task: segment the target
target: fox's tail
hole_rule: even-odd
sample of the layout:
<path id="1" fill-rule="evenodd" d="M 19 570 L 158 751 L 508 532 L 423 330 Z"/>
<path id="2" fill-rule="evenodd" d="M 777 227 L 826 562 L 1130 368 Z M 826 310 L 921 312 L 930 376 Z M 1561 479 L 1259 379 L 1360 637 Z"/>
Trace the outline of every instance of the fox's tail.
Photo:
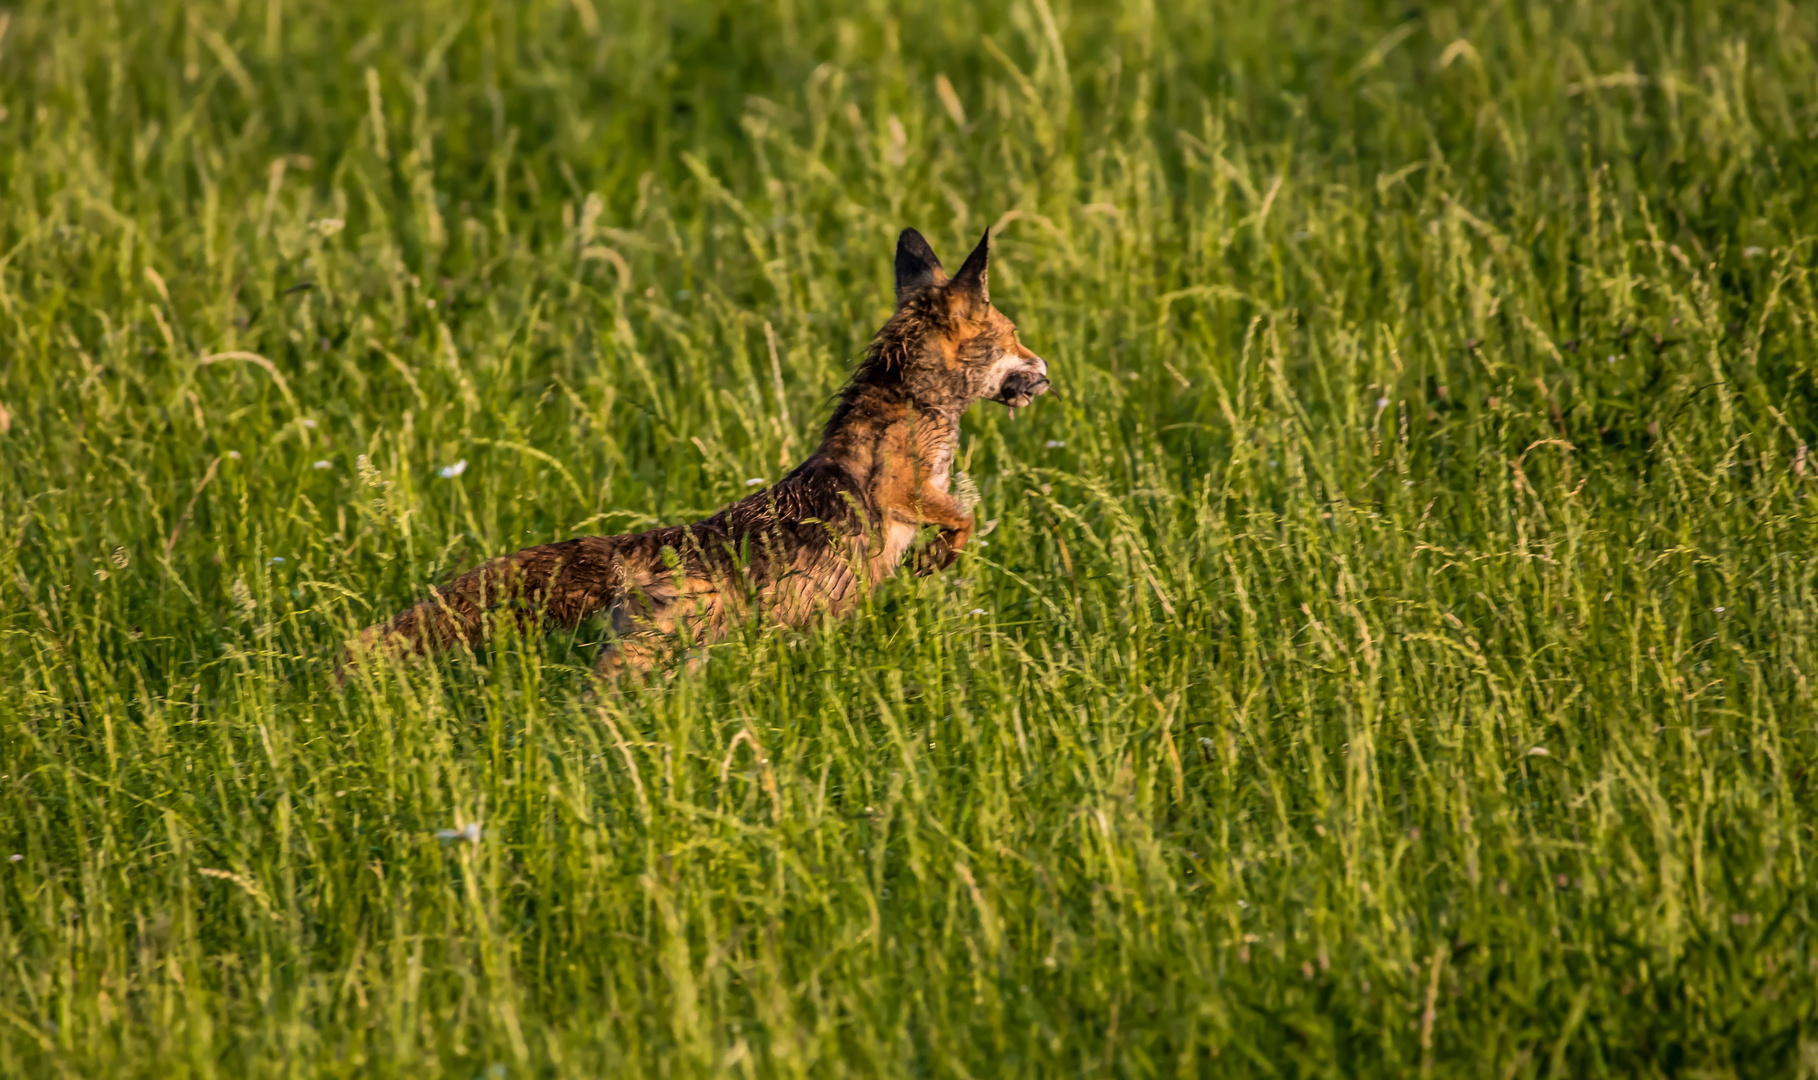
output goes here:
<path id="1" fill-rule="evenodd" d="M 614 537 L 585 537 L 553 544 L 530 547 L 488 562 L 431 591 L 430 597 L 392 619 L 361 632 L 358 646 L 343 657 L 343 669 L 359 662 L 359 652 L 397 647 L 419 654 L 477 640 L 484 632 L 488 612 L 509 605 L 524 620 L 539 616 L 548 623 L 570 628 L 610 604 L 621 589 Z"/>

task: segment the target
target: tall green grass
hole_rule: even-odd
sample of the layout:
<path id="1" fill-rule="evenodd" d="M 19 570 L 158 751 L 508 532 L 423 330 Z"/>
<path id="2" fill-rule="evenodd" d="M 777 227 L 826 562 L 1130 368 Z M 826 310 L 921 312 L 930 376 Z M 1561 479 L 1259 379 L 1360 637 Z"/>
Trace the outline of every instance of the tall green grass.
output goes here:
<path id="1" fill-rule="evenodd" d="M 1814 834 L 1818 797 L 1813 235 L 1818 235 L 1818 21 L 1809 5 L 1514 0 L 1496 5 L 1018 0 L 1005 5 L 775 2 L 24 0 L 0 8 L 0 851 L 0 1074 L 15 1076 L 1783 1076 L 1818 1074 Z M 522 545 L 703 515 L 798 460 L 888 302 L 894 233 L 915 224 L 952 260 L 994 223 L 993 295 L 1052 367 L 1057 390 L 1015 421 L 985 405 L 966 417 L 963 455 L 998 526 L 948 575 L 888 582 L 853 620 L 797 631 L 755 624 L 645 692 L 589 697 L 585 674 L 599 631 L 497 638 L 477 654 L 330 680 L 344 636 L 478 560 Z"/>

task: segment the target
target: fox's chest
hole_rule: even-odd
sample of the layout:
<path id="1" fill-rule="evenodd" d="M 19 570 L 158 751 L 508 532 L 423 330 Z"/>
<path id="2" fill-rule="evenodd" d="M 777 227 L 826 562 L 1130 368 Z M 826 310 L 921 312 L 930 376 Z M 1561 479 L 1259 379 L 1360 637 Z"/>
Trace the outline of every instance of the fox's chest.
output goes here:
<path id="1" fill-rule="evenodd" d="M 918 526 L 913 523 L 893 520 L 887 523 L 883 531 L 883 549 L 880 555 L 879 576 L 886 576 L 900 564 L 912 545 L 918 531 Z"/>
<path id="2" fill-rule="evenodd" d="M 921 451 L 916 457 L 912 475 L 904 486 L 913 491 L 925 486 L 944 495 L 949 494 L 953 481 L 953 469 L 957 447 L 956 440 L 948 435 L 917 448 Z M 887 566 L 894 568 L 901 561 L 916 537 L 920 523 L 892 519 L 885 528 L 883 558 Z"/>

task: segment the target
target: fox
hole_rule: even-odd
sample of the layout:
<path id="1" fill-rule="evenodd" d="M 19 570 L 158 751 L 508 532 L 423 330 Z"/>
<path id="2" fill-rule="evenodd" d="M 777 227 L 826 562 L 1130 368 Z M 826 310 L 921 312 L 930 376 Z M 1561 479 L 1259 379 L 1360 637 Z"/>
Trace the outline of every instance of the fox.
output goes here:
<path id="1" fill-rule="evenodd" d="M 429 597 L 379 625 L 366 628 L 346 651 L 337 682 L 366 656 L 388 650 L 419 654 L 475 642 L 487 631 L 492 612 L 508 608 L 520 621 L 569 628 L 603 615 L 610 628 L 593 671 L 604 682 L 653 672 L 681 635 L 700 647 L 725 637 L 739 619 L 759 614 L 798 627 L 823 614 L 847 616 L 865 592 L 893 576 L 907 559 L 918 576 L 946 570 L 958 559 L 975 532 L 976 489 L 954 470 L 962 415 L 976 401 L 995 402 L 1014 412 L 1051 389 L 1046 362 L 1021 342 L 1015 324 L 991 303 L 988 284 L 991 237 L 989 228 L 956 273 L 949 275 L 923 235 L 910 227 L 898 237 L 894 266 L 895 307 L 839 393 L 818 446 L 786 476 L 700 521 L 616 536 L 586 536 L 535 546 L 493 559 L 430 591 Z M 931 525 L 934 534 L 918 549 L 914 541 Z"/>

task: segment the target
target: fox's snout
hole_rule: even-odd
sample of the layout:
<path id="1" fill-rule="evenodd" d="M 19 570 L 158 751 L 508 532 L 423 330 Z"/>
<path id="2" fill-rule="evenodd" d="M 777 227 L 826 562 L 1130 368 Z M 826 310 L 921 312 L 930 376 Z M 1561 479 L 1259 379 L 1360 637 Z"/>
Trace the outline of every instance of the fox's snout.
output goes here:
<path id="1" fill-rule="evenodd" d="M 1026 348 L 1020 350 L 1020 358 L 1024 363 L 1007 373 L 1002 380 L 999 391 L 994 399 L 1012 409 L 1024 407 L 1032 402 L 1035 397 L 1047 392 L 1051 387 L 1045 362 Z"/>
<path id="2" fill-rule="evenodd" d="M 1017 372 L 1007 376 L 996 400 L 1012 408 L 1019 408 L 1030 404 L 1035 397 L 1047 392 L 1051 386 L 1051 382 L 1046 376 L 1029 372 Z"/>

